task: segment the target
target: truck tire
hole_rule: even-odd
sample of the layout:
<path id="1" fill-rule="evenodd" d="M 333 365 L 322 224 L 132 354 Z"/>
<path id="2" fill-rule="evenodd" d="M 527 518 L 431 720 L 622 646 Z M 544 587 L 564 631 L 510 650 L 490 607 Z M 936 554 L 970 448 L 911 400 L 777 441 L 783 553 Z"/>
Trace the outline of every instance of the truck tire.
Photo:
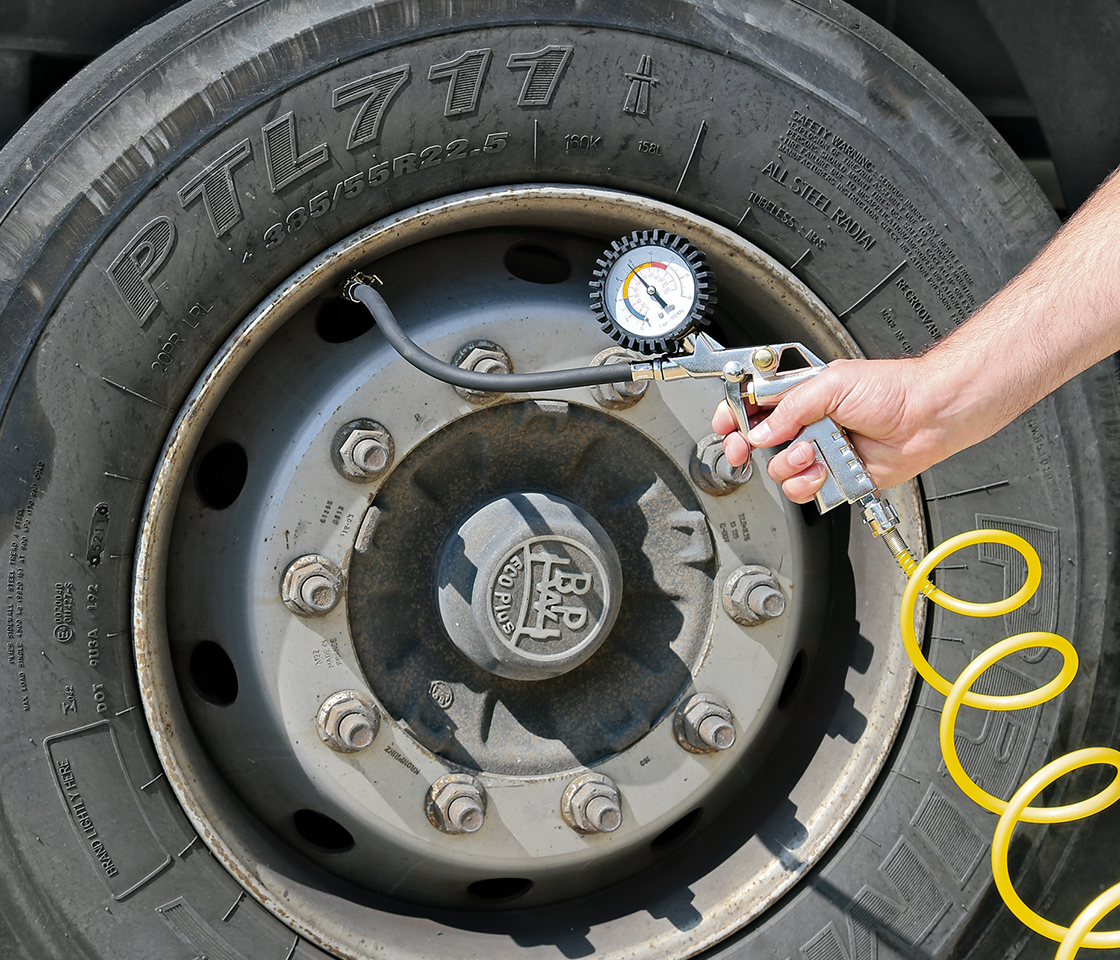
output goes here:
<path id="1" fill-rule="evenodd" d="M 897 658 L 897 581 L 846 515 L 821 521 L 781 503 L 760 470 L 740 494 L 689 483 L 681 437 L 700 440 L 711 394 L 697 391 L 694 415 L 673 406 L 670 384 L 641 402 L 673 411 L 680 424 L 657 434 L 653 416 L 586 396 L 479 404 L 405 373 L 378 421 L 397 443 L 370 487 L 341 478 L 337 442 L 288 529 L 274 528 L 260 557 L 245 545 L 309 449 L 341 428 L 346 396 L 368 380 L 358 356 L 381 369 L 375 331 L 336 297 L 345 270 L 376 268 L 401 316 L 451 357 L 458 336 L 493 359 L 477 330 L 515 331 L 501 345 L 519 370 L 581 362 L 596 331 L 585 288 L 596 248 L 632 228 L 679 228 L 717 260 L 717 336 L 740 341 L 804 339 L 831 353 L 910 354 L 951 331 L 1034 255 L 1058 225 L 1040 190 L 983 118 L 927 64 L 865 17 L 833 0 L 512 3 L 196 0 L 144 27 L 70 81 L 0 152 L 0 513 L 7 524 L 0 856 L 3 957 L 223 958 L 560 956 L 870 958 L 883 953 L 992 956 L 995 943 L 1039 950 L 1000 906 L 985 857 L 994 817 L 969 805 L 940 771 L 937 698 Z M 463 679 L 380 670 L 404 623 L 438 631 L 432 552 L 486 494 L 532 490 L 577 502 L 614 538 L 628 585 L 643 557 L 612 510 L 610 474 L 663 476 L 681 510 L 664 528 L 697 549 L 676 566 L 685 596 L 625 594 L 615 633 L 697 629 L 694 652 L 649 668 L 659 695 L 608 688 L 602 652 L 548 688 L 603 714 L 558 717 L 522 758 L 431 719 L 432 706 L 471 701 L 480 678 L 443 637 L 432 660 Z M 935 540 L 983 524 L 1024 535 L 1043 557 L 1040 597 L 1002 624 L 932 613 L 925 627 L 932 663 L 949 676 L 1005 632 L 1053 630 L 1074 640 L 1084 672 L 1061 701 L 1013 714 L 968 715 L 958 736 L 967 769 L 1003 797 L 1053 753 L 1111 736 L 1117 674 L 1115 640 L 1117 380 L 1093 369 L 976 449 L 948 460 L 899 493 L 916 532 Z M 677 747 L 673 713 L 696 692 L 713 631 L 741 630 L 720 607 L 729 556 L 750 563 L 768 540 L 762 516 L 793 546 L 771 565 L 801 640 L 780 650 L 753 727 L 732 706 L 742 751 L 731 764 Z M 342 672 L 376 702 L 374 787 L 421 818 L 430 769 L 477 777 L 492 794 L 479 837 L 425 834 L 415 843 L 446 844 L 430 866 L 391 845 L 365 847 L 361 804 L 318 797 L 314 784 L 343 783 L 366 762 L 317 741 L 314 715 L 285 704 Z M 612 775 L 622 795 L 619 832 L 577 835 L 558 812 L 535 829 L 503 799 L 523 759 L 525 792 L 565 785 L 583 767 Z M 320 621 L 284 609 L 280 581 L 292 558 L 314 556 L 319 527 L 330 532 L 350 614 Z M 1039 830 L 1017 837 L 1011 873 L 1042 908 L 1078 868 L 1069 835 Z M 1014 558 L 982 550 L 939 574 L 951 593 L 988 596 L 1019 587 Z M 494 866 L 499 831 L 549 830 L 568 867 Z M 1053 675 L 1053 658 L 1029 653 L 989 674 L 989 692 L 1017 692 Z M 533 709 L 523 691 L 492 696 L 485 728 Z M 643 820 L 637 795 L 682 796 Z M 535 312 L 572 319 L 572 334 L 532 325 Z M 703 803 L 690 797 L 686 767 L 713 783 Z M 564 481 L 578 453 L 600 473 Z M 289 662 L 285 650 L 318 630 L 322 638 Z M 516 438 L 525 429 L 541 444 L 538 464 Z M 757 864 L 758 890 L 727 878 Z M 634 733 L 617 704 L 642 703 Z M 784 626 L 747 628 L 764 647 Z M 443 463 L 447 488 L 419 490 Z M 805 318 L 791 331 L 772 319 L 785 311 Z"/>

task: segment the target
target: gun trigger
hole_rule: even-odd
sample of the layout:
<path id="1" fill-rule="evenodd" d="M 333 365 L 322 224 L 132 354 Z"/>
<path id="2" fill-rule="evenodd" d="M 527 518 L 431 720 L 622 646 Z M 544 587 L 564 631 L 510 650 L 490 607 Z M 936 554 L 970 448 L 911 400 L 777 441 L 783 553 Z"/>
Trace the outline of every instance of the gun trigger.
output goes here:
<path id="1" fill-rule="evenodd" d="M 749 429 L 749 425 L 746 411 L 742 396 L 741 383 L 724 380 L 725 396 L 736 423 L 737 429 L 745 436 Z"/>

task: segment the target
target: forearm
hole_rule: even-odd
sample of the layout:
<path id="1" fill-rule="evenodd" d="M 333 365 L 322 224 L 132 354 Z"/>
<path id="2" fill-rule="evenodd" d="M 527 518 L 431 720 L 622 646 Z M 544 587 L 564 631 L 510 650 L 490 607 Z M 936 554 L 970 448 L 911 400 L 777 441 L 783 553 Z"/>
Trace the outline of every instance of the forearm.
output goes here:
<path id="1" fill-rule="evenodd" d="M 919 359 L 924 376 L 941 391 L 939 416 L 953 432 L 952 446 L 961 449 L 988 437 L 1069 379 L 1120 348 L 1120 176 L 1113 174 L 1028 266 L 967 323 Z"/>

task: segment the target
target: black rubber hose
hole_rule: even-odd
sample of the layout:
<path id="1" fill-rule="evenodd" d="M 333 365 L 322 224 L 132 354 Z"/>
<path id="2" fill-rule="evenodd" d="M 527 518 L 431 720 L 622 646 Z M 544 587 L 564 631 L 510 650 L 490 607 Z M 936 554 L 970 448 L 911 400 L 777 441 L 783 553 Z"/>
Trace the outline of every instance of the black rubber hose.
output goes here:
<path id="1" fill-rule="evenodd" d="M 629 363 L 619 363 L 526 374 L 497 374 L 468 371 L 442 361 L 427 353 L 404 333 L 384 299 L 369 284 L 357 283 L 348 287 L 347 295 L 367 306 L 387 341 L 408 362 L 430 376 L 456 386 L 479 391 L 507 393 L 534 392 L 611 383 L 630 382 L 632 377 Z"/>

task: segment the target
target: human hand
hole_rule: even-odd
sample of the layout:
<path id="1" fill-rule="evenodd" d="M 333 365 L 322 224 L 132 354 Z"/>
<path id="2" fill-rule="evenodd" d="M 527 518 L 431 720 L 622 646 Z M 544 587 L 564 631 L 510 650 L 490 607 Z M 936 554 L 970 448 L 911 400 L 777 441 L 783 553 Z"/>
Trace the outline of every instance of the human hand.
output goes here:
<path id="1" fill-rule="evenodd" d="M 944 408 L 944 390 L 921 357 L 898 360 L 837 360 L 825 372 L 791 390 L 770 412 L 748 408 L 750 428 L 747 438 L 737 431 L 731 409 L 722 401 L 712 420 L 713 430 L 724 436 L 724 455 L 733 466 L 748 461 L 752 448 L 772 447 L 792 440 L 808 425 L 828 415 L 846 429 L 877 487 L 889 487 L 905 481 L 964 446 Z M 825 467 L 815 461 L 812 443 L 798 441 L 770 458 L 766 470 L 793 503 L 809 502 L 825 481 Z"/>

